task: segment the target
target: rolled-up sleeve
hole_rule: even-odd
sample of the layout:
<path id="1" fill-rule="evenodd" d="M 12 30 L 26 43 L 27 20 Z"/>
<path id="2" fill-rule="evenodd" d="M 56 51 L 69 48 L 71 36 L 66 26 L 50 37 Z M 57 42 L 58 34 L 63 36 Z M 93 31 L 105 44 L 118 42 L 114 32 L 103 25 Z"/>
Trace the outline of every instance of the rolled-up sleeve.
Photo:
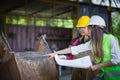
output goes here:
<path id="1" fill-rule="evenodd" d="M 111 57 L 111 62 L 115 65 L 119 63 L 120 63 L 120 54 L 119 45 L 117 41 L 115 40 L 114 36 L 111 36 L 110 39 L 110 43 L 111 51 L 112 59 Z"/>
<path id="2" fill-rule="evenodd" d="M 90 47 L 90 41 L 83 44 L 79 44 L 81 45 L 71 47 L 71 50 L 73 55 L 77 55 L 78 53 L 86 51 L 91 50 Z"/>

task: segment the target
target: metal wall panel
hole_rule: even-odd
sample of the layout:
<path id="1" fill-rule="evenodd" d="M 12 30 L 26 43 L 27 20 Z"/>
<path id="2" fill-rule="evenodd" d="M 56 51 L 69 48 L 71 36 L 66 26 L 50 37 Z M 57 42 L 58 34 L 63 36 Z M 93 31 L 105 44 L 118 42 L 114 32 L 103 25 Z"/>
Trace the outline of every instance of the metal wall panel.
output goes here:
<path id="1" fill-rule="evenodd" d="M 79 7 L 79 11 L 78 16 L 81 17 L 82 15 L 86 15 L 90 16 L 94 15 L 98 15 L 104 18 L 106 22 L 107 28 L 108 31 L 108 12 L 107 7 L 103 7 L 92 5 L 80 4 Z"/>
<path id="2" fill-rule="evenodd" d="M 57 49 L 62 49 L 68 47 L 69 44 L 71 40 L 72 30 L 72 29 L 59 28 L 53 27 L 34 27 L 36 26 L 32 27 L 25 26 L 15 25 L 8 25 L 7 32 L 8 36 L 8 40 L 12 49 L 14 50 L 12 51 L 22 51 L 35 49 L 34 48 L 37 36 L 40 34 L 45 34 L 43 33 L 47 34 L 47 39 L 46 39 L 50 47 L 54 44 L 59 48 Z"/>

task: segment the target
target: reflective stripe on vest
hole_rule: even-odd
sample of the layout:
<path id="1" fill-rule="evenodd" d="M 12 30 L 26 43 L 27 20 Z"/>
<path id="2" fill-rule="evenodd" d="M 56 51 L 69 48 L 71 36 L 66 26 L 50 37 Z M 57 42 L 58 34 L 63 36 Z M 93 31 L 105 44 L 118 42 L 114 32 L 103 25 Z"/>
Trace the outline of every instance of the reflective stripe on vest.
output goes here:
<path id="1" fill-rule="evenodd" d="M 107 72 L 103 75 L 108 76 L 120 76 L 120 72 L 110 72 L 112 73 Z"/>

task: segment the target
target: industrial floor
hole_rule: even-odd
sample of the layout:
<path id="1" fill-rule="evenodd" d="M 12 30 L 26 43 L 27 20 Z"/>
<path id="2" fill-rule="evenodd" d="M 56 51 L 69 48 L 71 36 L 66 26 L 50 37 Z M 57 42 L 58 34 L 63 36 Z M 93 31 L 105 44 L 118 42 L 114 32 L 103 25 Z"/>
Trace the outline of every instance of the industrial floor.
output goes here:
<path id="1" fill-rule="evenodd" d="M 61 69 L 61 73 L 59 73 L 59 80 L 71 80 L 71 77 L 72 73 L 71 68 L 66 67 L 62 67 Z"/>

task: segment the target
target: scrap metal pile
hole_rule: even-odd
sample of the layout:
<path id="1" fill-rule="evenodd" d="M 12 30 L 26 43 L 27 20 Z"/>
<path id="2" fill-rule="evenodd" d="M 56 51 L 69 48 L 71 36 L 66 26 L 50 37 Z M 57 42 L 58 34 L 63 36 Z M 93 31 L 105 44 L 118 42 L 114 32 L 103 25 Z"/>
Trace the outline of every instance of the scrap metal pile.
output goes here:
<path id="1" fill-rule="evenodd" d="M 47 57 L 43 56 L 42 55 L 46 54 L 51 52 L 51 51 L 48 47 L 47 43 L 45 43 L 45 39 L 41 38 L 39 39 L 43 39 L 42 40 L 45 44 L 44 43 L 45 50 L 44 50 L 40 52 L 13 52 L 9 45 L 9 44 L 6 39 L 4 35 L 1 35 L 0 38 L 0 80 L 58 80 L 58 75 L 56 65 L 54 59 L 52 60 L 48 60 Z"/>

